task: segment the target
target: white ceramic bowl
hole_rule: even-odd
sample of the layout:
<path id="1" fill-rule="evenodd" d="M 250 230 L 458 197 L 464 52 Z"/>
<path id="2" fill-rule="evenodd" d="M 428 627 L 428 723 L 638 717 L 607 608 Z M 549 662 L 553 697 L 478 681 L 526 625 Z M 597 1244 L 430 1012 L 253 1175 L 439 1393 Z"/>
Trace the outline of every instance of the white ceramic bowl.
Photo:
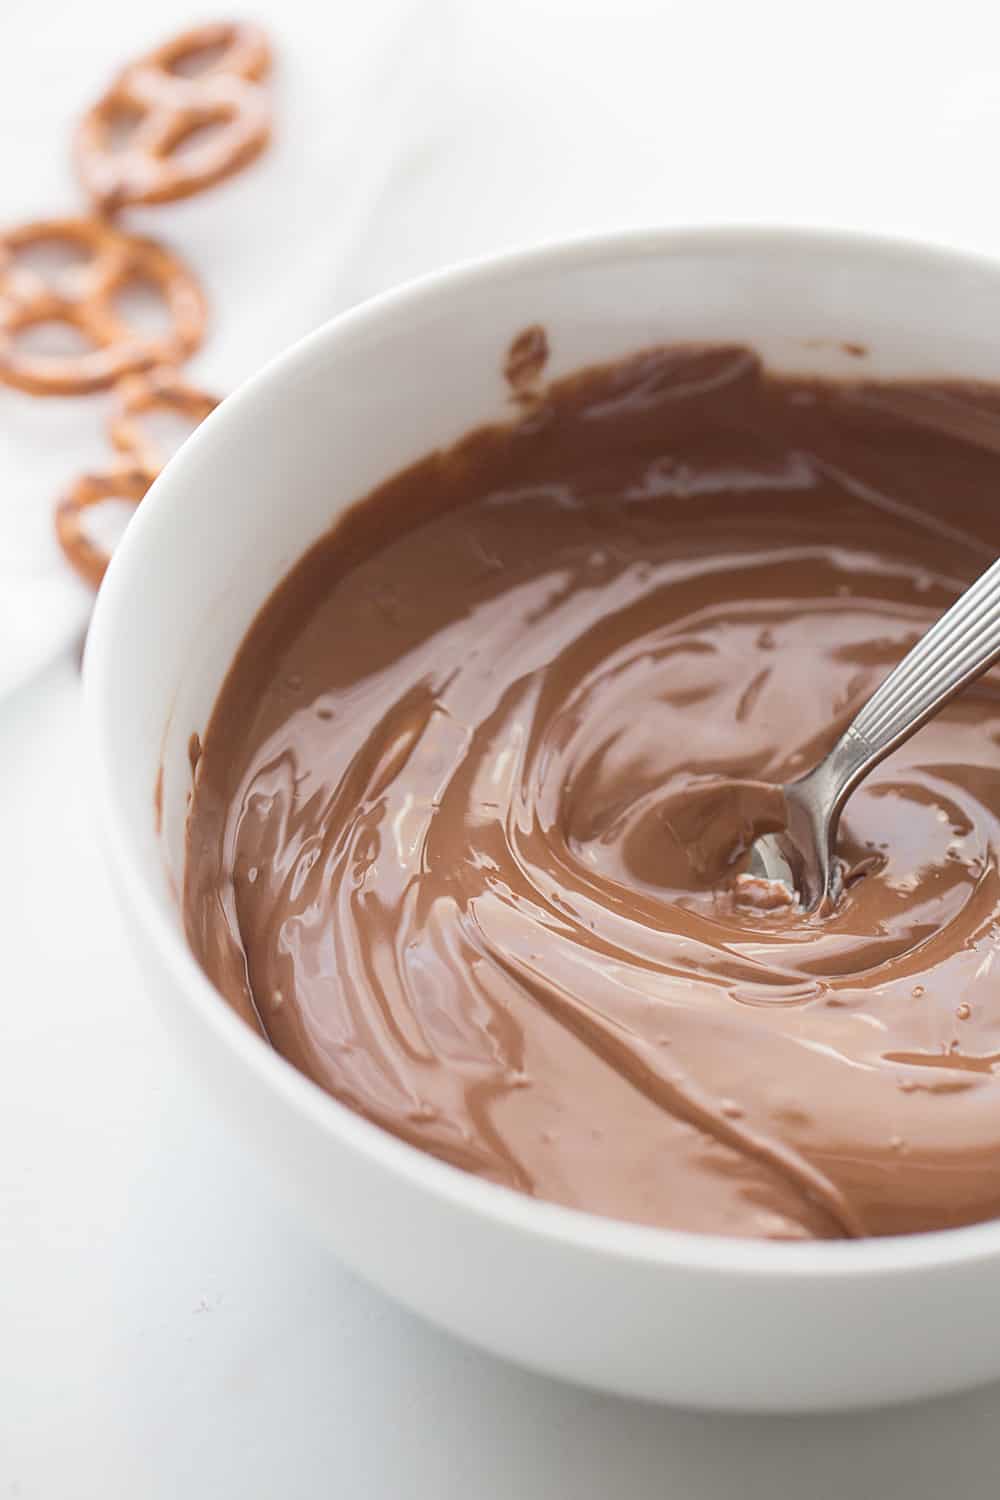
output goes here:
<path id="1" fill-rule="evenodd" d="M 837 234 L 727 229 L 626 235 L 546 248 L 440 273 L 337 318 L 263 370 L 206 421 L 157 482 L 128 530 L 99 598 L 87 655 L 88 716 L 99 757 L 101 818 L 118 891 L 153 994 L 252 1150 L 275 1171 L 344 1262 L 403 1303 L 474 1343 L 535 1368 L 610 1391 L 698 1407 L 780 1410 L 850 1407 L 942 1392 L 1000 1376 L 1000 1336 L 992 1321 L 1000 1300 L 1000 1223 L 893 1240 L 793 1245 L 735 1241 L 626 1225 L 538 1202 L 470 1177 L 390 1137 L 324 1095 L 235 1018 L 186 948 L 174 893 L 181 877 L 190 733 L 203 728 L 226 669 L 256 610 L 293 562 L 345 507 L 394 470 L 477 423 L 510 412 L 499 367 L 512 334 L 538 320 L 549 330 L 554 374 L 664 340 L 752 340 L 777 367 L 823 373 L 940 374 L 1000 378 L 1000 266 L 949 252 Z M 163 759 L 163 836 L 155 831 L 154 786 Z M 864 367 L 840 346 L 845 340 L 870 348 Z"/>

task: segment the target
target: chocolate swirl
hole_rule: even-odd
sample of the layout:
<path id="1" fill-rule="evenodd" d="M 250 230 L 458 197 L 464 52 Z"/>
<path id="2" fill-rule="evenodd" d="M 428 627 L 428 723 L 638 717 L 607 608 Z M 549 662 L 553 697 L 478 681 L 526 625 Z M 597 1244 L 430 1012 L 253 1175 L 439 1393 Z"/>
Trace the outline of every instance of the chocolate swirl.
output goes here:
<path id="1" fill-rule="evenodd" d="M 747 349 L 663 349 L 556 384 L 511 426 L 484 429 L 381 486 L 308 554 L 265 607 L 240 651 L 206 731 L 190 819 L 185 909 L 188 937 L 212 979 L 302 1071 L 351 1107 L 444 1160 L 523 1192 L 633 1220 L 723 1233 L 790 1238 L 886 1234 L 964 1223 L 1000 1213 L 997 965 L 1000 693 L 988 677 L 882 765 L 850 801 L 840 841 L 847 889 L 835 912 L 822 918 L 754 900 L 739 879 L 751 830 L 781 817 L 770 788 L 814 764 L 895 661 L 999 549 L 1000 395 L 984 388 L 835 386 L 767 376 Z"/>

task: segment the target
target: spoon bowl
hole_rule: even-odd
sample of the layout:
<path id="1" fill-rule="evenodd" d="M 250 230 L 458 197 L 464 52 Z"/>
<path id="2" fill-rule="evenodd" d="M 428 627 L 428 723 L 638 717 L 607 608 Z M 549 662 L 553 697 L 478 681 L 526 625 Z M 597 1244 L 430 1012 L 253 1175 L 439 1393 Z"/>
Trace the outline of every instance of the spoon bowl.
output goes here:
<path id="1" fill-rule="evenodd" d="M 763 834 L 751 845 L 749 871 L 753 878 L 779 883 L 793 892 L 802 911 L 822 909 L 838 897 L 839 871 L 834 851 L 841 812 L 852 791 L 882 759 L 911 736 L 962 689 L 989 669 L 1000 657 L 1000 560 L 996 561 L 980 577 L 907 653 L 854 718 L 830 752 L 811 772 L 783 787 L 788 823 L 783 831 Z"/>

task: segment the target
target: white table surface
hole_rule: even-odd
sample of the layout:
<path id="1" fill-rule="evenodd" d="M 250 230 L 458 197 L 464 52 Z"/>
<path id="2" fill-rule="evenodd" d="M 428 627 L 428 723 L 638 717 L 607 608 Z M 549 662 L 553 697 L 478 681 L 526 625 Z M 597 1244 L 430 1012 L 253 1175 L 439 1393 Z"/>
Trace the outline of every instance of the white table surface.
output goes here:
<path id="1" fill-rule="evenodd" d="M 830 1419 L 727 1419 L 630 1406 L 532 1377 L 465 1349 L 398 1310 L 341 1270 L 296 1224 L 176 1059 L 127 954 L 92 828 L 73 641 L 86 601 L 61 574 L 46 520 L 53 485 L 102 452 L 95 417 L 83 403 L 34 403 L 0 392 L 0 686 L 34 670 L 0 707 L 0 1500 L 314 1500 L 425 1500 L 623 1496 L 623 1500 L 996 1500 L 1000 1387 L 921 1407 Z M 1000 207 L 993 186 L 1000 129 L 1000 24 L 985 5 L 843 4 L 834 11 L 772 0 L 749 6 L 506 0 L 368 0 L 365 5 L 284 0 L 268 16 L 282 52 L 281 138 L 269 163 L 207 200 L 166 210 L 156 224 L 190 252 L 214 296 L 215 333 L 194 373 L 223 390 L 292 336 L 377 286 L 464 253 L 599 223 L 769 218 L 898 230 L 1000 252 Z M 0 0 L 0 211 L 4 218 L 66 210 L 74 201 L 64 148 L 67 119 L 113 64 L 193 13 L 182 3 L 143 7 L 125 0 Z"/>

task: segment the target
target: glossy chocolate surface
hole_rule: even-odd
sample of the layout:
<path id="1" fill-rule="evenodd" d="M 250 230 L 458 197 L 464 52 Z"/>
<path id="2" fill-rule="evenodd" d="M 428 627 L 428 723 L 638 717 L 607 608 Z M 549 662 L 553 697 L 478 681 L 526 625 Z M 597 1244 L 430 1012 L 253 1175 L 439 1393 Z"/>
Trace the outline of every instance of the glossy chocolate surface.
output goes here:
<path id="1" fill-rule="evenodd" d="M 740 893 L 750 814 L 731 782 L 781 783 L 813 765 L 897 659 L 1000 550 L 1000 393 L 986 387 L 835 385 L 767 375 L 746 348 L 664 349 L 561 381 L 528 402 L 511 425 L 482 430 L 392 479 L 348 513 L 276 590 L 243 644 L 203 738 L 189 823 L 184 915 L 191 945 L 223 993 L 302 1071 L 367 1118 L 450 1163 L 526 1193 L 628 1220 L 724 1234 L 784 1238 L 882 1235 L 962 1224 L 1000 1214 L 1000 880 L 1000 689 L 987 676 L 878 768 L 849 801 L 840 838 L 846 889 L 834 913 L 814 918 Z M 511 363 L 536 379 L 540 329 Z"/>

